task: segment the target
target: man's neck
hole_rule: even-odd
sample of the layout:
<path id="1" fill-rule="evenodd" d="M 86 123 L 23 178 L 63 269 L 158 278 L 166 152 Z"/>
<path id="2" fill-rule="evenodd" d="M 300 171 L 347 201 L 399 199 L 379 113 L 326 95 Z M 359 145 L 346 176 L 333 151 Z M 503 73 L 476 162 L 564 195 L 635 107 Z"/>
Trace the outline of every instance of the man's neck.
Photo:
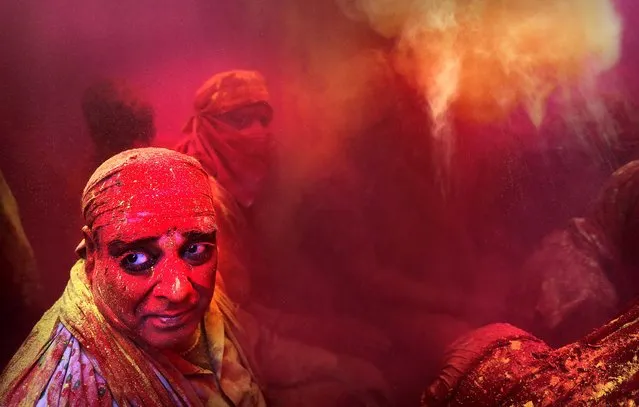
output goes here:
<path id="1" fill-rule="evenodd" d="M 180 357 L 192 364 L 196 366 L 213 372 L 213 367 L 210 360 L 207 347 L 207 343 L 202 332 L 202 328 L 200 325 L 194 334 L 191 341 L 188 340 L 189 346 L 184 346 L 182 350 L 176 350 Z"/>
<path id="2" fill-rule="evenodd" d="M 202 327 L 198 326 L 189 339 L 175 348 L 174 349 L 175 352 L 181 355 L 184 355 L 192 351 L 198 344 L 201 338 L 201 328 Z"/>

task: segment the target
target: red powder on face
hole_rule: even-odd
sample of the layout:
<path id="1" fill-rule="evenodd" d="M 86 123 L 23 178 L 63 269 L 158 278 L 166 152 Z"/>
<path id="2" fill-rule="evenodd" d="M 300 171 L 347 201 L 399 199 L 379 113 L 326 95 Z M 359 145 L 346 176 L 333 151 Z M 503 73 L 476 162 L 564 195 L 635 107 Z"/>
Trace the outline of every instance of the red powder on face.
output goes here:
<path id="1" fill-rule="evenodd" d="M 193 334 L 211 299 L 214 290 L 217 255 L 214 238 L 216 226 L 212 192 L 207 174 L 196 161 L 184 155 L 165 149 L 138 149 L 120 154 L 105 162 L 96 172 L 88 183 L 83 196 L 84 214 L 92 244 L 88 245 L 87 260 L 93 266 L 88 270 L 96 305 L 111 324 L 158 348 L 169 348 L 179 346 Z"/>

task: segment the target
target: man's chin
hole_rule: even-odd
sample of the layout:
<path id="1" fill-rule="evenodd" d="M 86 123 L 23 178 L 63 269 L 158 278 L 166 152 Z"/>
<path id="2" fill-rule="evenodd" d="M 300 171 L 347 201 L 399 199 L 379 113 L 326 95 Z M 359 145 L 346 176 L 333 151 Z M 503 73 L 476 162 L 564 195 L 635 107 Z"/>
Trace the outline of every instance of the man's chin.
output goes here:
<path id="1" fill-rule="evenodd" d="M 195 334 L 198 324 L 196 323 L 192 323 L 170 331 L 158 330 L 154 329 L 153 332 L 146 333 L 142 338 L 145 343 L 158 350 L 177 350 L 187 348 L 191 343 Z"/>

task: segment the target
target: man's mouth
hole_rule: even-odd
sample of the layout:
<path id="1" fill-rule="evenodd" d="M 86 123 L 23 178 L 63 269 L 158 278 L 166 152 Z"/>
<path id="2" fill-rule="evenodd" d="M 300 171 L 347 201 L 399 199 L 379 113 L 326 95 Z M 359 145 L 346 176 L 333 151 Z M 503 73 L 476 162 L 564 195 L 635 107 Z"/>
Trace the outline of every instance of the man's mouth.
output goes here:
<path id="1" fill-rule="evenodd" d="M 160 314 L 155 314 L 151 316 L 152 320 L 153 320 L 155 325 L 161 328 L 176 328 L 181 326 L 189 322 L 192 318 L 194 314 L 195 307 L 192 307 L 185 310 L 177 312 L 166 313 Z"/>

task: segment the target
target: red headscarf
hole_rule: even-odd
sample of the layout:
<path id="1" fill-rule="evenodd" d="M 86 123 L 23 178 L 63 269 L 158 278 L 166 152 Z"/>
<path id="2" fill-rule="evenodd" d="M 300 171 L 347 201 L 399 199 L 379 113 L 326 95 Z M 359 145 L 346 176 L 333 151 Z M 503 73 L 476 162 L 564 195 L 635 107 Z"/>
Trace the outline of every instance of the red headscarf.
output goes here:
<path id="1" fill-rule="evenodd" d="M 185 211 L 184 201 L 172 198 L 178 196 L 192 200 L 193 205 L 188 206 L 188 216 L 214 216 L 214 206 L 215 198 L 206 172 L 196 160 L 188 156 L 171 150 L 159 148 L 146 148 L 129 150 L 119 154 L 106 161 L 95 171 L 85 187 L 82 198 L 82 208 L 85 224 L 91 232 L 95 233 L 98 229 L 108 224 L 137 222 L 157 216 L 158 211 L 163 214 L 170 213 L 178 216 Z M 86 242 L 82 241 L 76 251 L 83 257 Z M 130 217 L 131 212 L 136 214 L 135 220 Z"/>

